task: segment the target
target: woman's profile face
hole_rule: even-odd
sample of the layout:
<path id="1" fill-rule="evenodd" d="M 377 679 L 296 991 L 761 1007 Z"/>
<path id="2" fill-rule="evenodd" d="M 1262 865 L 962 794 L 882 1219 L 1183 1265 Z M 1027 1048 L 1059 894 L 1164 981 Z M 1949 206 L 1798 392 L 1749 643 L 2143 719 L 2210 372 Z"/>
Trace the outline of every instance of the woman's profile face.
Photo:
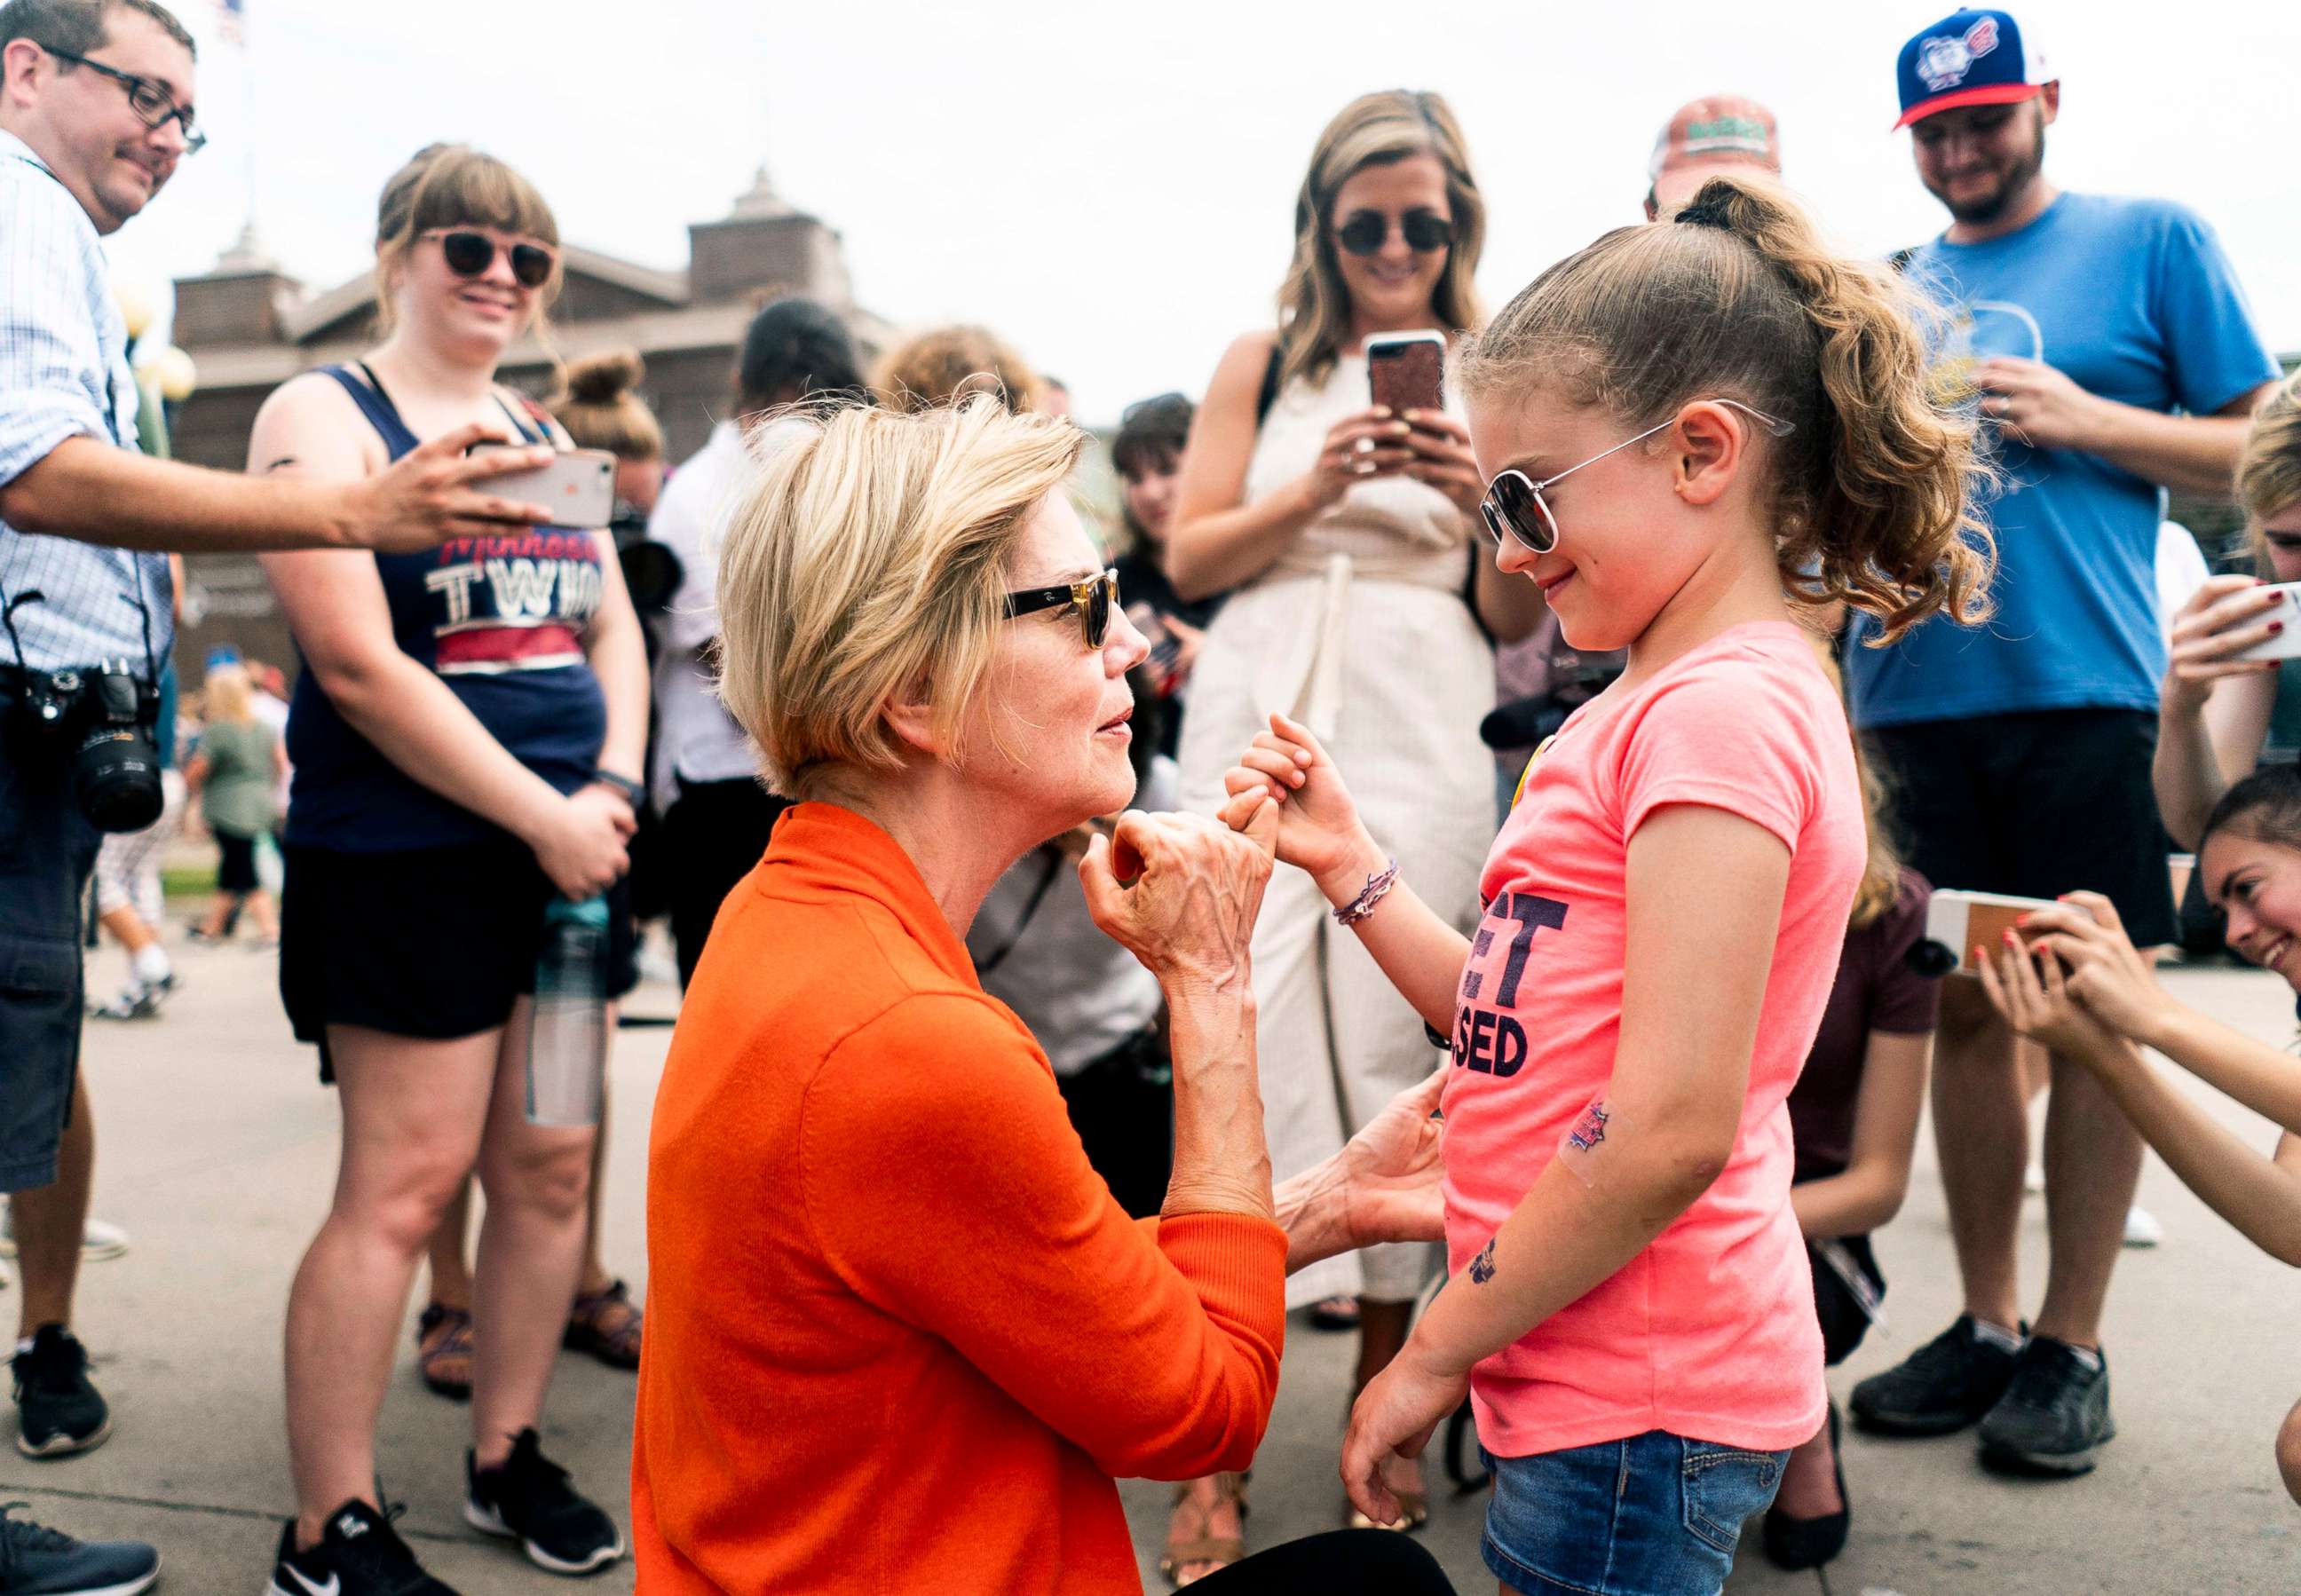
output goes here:
<path id="1" fill-rule="evenodd" d="M 556 247 L 541 239 L 473 223 L 419 234 L 406 257 L 398 274 L 398 308 L 402 323 L 421 330 L 427 342 L 496 358 L 531 326 L 537 311 L 539 290 L 523 287 L 512 272 L 509 250 L 515 244 L 528 244 L 556 253 Z M 475 233 L 492 241 L 496 247 L 485 269 L 474 276 L 464 277 L 448 267 L 442 238 L 446 232 Z"/>
<path id="2" fill-rule="evenodd" d="M 1444 168 L 1436 156 L 1425 153 L 1388 163 L 1363 167 L 1346 179 L 1337 190 L 1326 222 L 1326 242 L 1359 320 L 1380 328 L 1406 329 L 1429 325 L 1433 316 L 1433 298 L 1451 254 L 1451 244 L 1421 253 L 1411 248 L 1404 237 L 1403 220 L 1417 212 L 1452 224 L 1452 218 Z M 1385 231 L 1382 244 L 1371 255 L 1357 255 L 1343 247 L 1339 235 L 1354 222 L 1372 230 L 1364 218 L 1378 219 Z"/>
<path id="3" fill-rule="evenodd" d="M 2301 851 L 2226 829 L 2207 839 L 2198 862 L 2207 898 L 2226 914 L 2226 941 L 2243 957 L 2281 976 L 2301 991 Z"/>
<path id="4" fill-rule="evenodd" d="M 1086 647 L 1079 608 L 1067 605 L 1005 620 L 983 689 L 964 720 L 957 764 L 961 771 L 1030 815 L 1045 837 L 1125 807 L 1134 797 L 1136 775 L 1129 757 L 1133 695 L 1125 676 L 1148 655 L 1148 644 L 1118 607 L 1114 607 L 1100 649 Z M 1008 560 L 1006 587 L 1018 592 L 1067 584 L 1100 575 L 1106 562 L 1062 492 L 1045 497 L 1021 527 Z"/>
<path id="5" fill-rule="evenodd" d="M 2301 501 L 2297 501 L 2268 517 L 2260 524 L 2273 581 L 2280 583 L 2301 582 Z"/>

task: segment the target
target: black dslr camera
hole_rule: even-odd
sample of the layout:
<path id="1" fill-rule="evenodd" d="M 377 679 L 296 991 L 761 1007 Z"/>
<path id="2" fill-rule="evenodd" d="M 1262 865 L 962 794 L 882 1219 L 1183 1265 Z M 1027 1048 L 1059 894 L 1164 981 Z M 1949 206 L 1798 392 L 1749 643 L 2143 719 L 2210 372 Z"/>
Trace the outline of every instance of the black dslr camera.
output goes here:
<path id="1" fill-rule="evenodd" d="M 160 765 L 152 734 L 158 708 L 157 693 L 140 683 L 123 662 L 113 662 L 86 671 L 29 672 L 22 680 L 22 721 L 40 746 L 71 760 L 73 795 L 83 815 L 99 831 L 123 832 L 143 829 L 159 818 L 164 803 Z"/>

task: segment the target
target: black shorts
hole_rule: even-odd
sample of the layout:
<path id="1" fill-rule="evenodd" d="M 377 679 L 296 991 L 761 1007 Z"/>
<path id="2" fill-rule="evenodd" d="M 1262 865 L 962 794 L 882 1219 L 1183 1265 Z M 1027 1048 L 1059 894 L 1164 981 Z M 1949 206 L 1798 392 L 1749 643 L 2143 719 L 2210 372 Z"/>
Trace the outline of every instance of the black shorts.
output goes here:
<path id="1" fill-rule="evenodd" d="M 524 845 L 506 840 L 426 849 L 361 854 L 295 845 L 288 848 L 280 915 L 280 989 L 297 1040 L 323 1047 L 328 1024 L 346 1024 L 414 1038 L 451 1040 L 499 1028 L 507 1022 L 515 997 L 531 992 L 545 912 L 556 891 Z M 637 983 L 628 883 L 620 882 L 609 892 L 609 994 L 620 998 Z"/>
<path id="2" fill-rule="evenodd" d="M 218 891 L 230 894 L 247 894 L 259 890 L 260 883 L 255 863 L 256 839 L 251 836 L 236 836 L 219 831 L 214 833 L 221 855 L 217 881 Z"/>
<path id="3" fill-rule="evenodd" d="M 2167 863 L 2167 840 L 2156 807 L 2151 775 L 2158 727 L 2155 714 L 2122 709 L 2075 709 L 2017 714 L 1876 728 L 1867 733 L 1888 786 L 1888 808 L 1910 865 L 1939 890 L 1952 889 L 2049 898 L 2079 889 L 2101 892 L 2113 902 L 2135 945 L 2144 948 L 2172 943 L 2179 934 Z"/>

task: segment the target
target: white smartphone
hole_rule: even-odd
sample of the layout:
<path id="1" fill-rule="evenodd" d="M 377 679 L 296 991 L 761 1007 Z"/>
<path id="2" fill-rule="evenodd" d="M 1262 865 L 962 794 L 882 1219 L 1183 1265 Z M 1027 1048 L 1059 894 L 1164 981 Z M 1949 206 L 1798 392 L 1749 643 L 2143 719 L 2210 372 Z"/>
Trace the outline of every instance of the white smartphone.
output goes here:
<path id="1" fill-rule="evenodd" d="M 2273 584 L 2268 590 L 2280 596 L 2280 604 L 2263 612 L 2260 619 L 2282 619 L 2286 630 L 2240 653 L 2234 658 L 2265 661 L 2301 658 L 2301 583 Z"/>
<path id="2" fill-rule="evenodd" d="M 1978 974 L 1972 956 L 1976 946 L 1996 952 L 2007 931 L 2017 930 L 2016 922 L 2031 912 L 2057 906 L 2052 900 L 1958 890 L 1937 890 L 1931 893 L 1923 939 L 1912 949 L 1912 960 L 1922 973 L 1938 976 L 1953 973 Z"/>
<path id="3" fill-rule="evenodd" d="M 603 529 L 610 524 L 614 513 L 615 455 L 605 450 L 578 449 L 560 452 L 543 467 L 483 479 L 473 484 L 477 489 L 514 500 L 535 503 L 550 509 L 553 525 L 579 529 Z M 474 447 L 474 454 L 512 447 L 484 444 Z"/>

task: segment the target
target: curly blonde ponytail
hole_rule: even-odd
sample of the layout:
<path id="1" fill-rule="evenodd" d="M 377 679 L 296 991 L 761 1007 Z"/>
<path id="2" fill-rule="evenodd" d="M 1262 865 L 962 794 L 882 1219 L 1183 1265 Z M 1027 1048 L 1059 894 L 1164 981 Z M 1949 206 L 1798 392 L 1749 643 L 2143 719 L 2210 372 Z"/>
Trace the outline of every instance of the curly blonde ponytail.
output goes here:
<path id="1" fill-rule="evenodd" d="M 1943 403 L 1929 381 L 1924 303 L 1887 269 L 1833 255 L 1787 195 L 1759 179 L 1742 175 L 1712 177 L 1673 223 L 1619 229 L 1545 272 L 1497 315 L 1461 359 L 1457 380 L 1466 392 L 1505 395 L 1561 380 L 1576 403 L 1607 406 L 1633 426 L 1651 425 L 1701 397 L 1733 397 L 1795 425 L 1772 449 L 1778 551 L 1786 588 L 1809 603 L 1845 602 L 1878 618 L 1883 644 L 1937 611 L 1970 625 L 1987 618 L 1995 546 L 1972 506 L 1990 475 L 1976 452 L 1974 420 Z"/>

